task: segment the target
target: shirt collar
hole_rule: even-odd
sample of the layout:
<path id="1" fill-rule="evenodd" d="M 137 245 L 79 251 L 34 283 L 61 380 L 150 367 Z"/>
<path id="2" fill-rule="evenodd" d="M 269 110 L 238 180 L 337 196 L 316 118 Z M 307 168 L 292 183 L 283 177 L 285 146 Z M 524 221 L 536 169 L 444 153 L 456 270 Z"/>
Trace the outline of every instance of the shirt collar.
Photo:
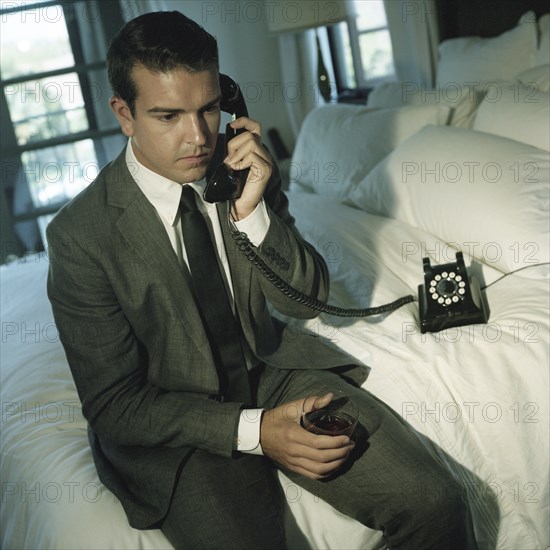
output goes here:
<path id="1" fill-rule="evenodd" d="M 182 190 L 182 185 L 176 182 L 158 174 L 140 163 L 135 156 L 130 138 L 127 145 L 125 157 L 126 163 L 131 174 L 137 185 L 157 211 L 162 216 L 173 226 L 176 224 Z M 201 200 L 205 185 L 205 179 L 198 181 L 188 183 L 198 194 Z"/>

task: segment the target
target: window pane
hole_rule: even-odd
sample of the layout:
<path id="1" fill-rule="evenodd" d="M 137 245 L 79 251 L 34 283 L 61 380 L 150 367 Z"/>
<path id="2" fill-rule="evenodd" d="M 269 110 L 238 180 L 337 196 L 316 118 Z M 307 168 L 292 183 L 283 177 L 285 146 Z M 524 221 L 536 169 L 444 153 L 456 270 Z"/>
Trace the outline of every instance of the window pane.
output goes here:
<path id="1" fill-rule="evenodd" d="M 88 123 L 78 77 L 76 73 L 70 73 L 35 81 L 28 81 L 6 86 L 4 90 L 15 132 L 18 144 L 23 145 L 30 142 L 52 138 L 69 134 L 88 129 Z"/>
<path id="2" fill-rule="evenodd" d="M 357 27 L 359 31 L 383 27 L 387 26 L 386 14 L 384 9 L 383 0 L 355 0 L 358 16 L 356 20 L 357 22 Z"/>
<path id="3" fill-rule="evenodd" d="M 27 181 L 34 206 L 38 207 L 66 200 L 73 197 L 95 179 L 99 170 L 92 140 L 84 140 L 70 144 L 26 152 L 21 155 Z"/>
<path id="4" fill-rule="evenodd" d="M 0 35 L 0 63 L 2 67 L 2 78 L 5 79 L 72 66 L 74 65 L 74 59 L 71 49 L 63 11 L 60 5 L 38 7 L 18 12 L 1 14 L 2 31 Z M 8 2 L 4 2 L 3 7 L 10 7 Z M 12 7 L 16 2 L 11 2 Z"/>
<path id="5" fill-rule="evenodd" d="M 393 74 L 394 69 L 392 49 L 389 31 L 384 30 L 367 33 L 359 36 L 359 39 L 365 79 L 368 80 Z"/>
<path id="6" fill-rule="evenodd" d="M 339 23 L 338 28 L 339 33 L 338 36 L 341 42 L 341 48 L 339 54 L 340 61 L 343 61 L 343 65 L 341 75 L 345 83 L 345 87 L 354 88 L 357 86 L 357 82 L 350 41 L 350 37 L 346 23 Z"/>

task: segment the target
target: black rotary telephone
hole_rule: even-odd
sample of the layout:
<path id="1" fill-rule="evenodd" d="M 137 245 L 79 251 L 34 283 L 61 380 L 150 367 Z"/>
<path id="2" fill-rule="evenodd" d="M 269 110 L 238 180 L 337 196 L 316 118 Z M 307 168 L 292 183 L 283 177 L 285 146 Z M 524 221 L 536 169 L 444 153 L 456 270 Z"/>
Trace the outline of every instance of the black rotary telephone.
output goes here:
<path id="1" fill-rule="evenodd" d="M 477 280 L 474 276 L 469 277 L 464 261 L 462 252 L 456 252 L 456 263 L 449 263 L 431 267 L 429 258 L 423 258 L 424 276 L 425 284 L 418 287 L 419 298 L 420 328 L 421 333 L 430 332 L 436 332 L 452 327 L 481 323 L 486 323 L 488 319 L 488 309 Z"/>
<path id="2" fill-rule="evenodd" d="M 487 315 L 481 299 L 479 288 L 474 281 L 470 285 L 461 253 L 457 253 L 457 265 L 450 264 L 431 269 L 427 258 L 423 259 L 428 299 L 420 286 L 419 292 L 421 332 L 436 332 L 448 327 L 487 321 Z M 207 183 L 203 196 L 206 201 L 211 203 L 226 202 L 228 219 L 230 220 L 231 234 L 240 250 L 273 285 L 290 298 L 318 311 L 341 317 L 364 317 L 389 312 L 415 300 L 412 295 L 405 296 L 385 305 L 360 309 L 347 309 L 329 305 L 302 293 L 291 286 L 270 268 L 259 255 L 245 233 L 238 230 L 231 221 L 230 210 L 232 201 L 240 197 L 250 170 L 235 171 L 225 164 L 220 164 Z M 233 119 L 243 116 L 248 116 L 247 108 L 241 91 L 237 83 L 227 75 L 220 74 L 219 79 L 222 96 L 221 110 L 232 115 Z M 225 139 L 227 155 L 227 143 L 244 130 L 234 130 L 228 123 L 226 127 Z M 427 272 L 434 273 L 435 286 L 428 278 Z M 434 300 L 431 289 L 437 287 L 438 297 Z M 439 301 L 439 296 L 444 297 L 443 306 Z M 456 292 L 452 292 L 451 285 L 456 285 Z"/>

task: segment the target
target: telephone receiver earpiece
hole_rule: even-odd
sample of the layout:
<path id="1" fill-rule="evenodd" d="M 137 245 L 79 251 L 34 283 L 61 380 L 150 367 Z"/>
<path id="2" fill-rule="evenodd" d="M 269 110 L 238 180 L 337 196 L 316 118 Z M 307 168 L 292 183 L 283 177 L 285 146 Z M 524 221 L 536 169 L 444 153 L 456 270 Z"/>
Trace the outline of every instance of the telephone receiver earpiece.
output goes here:
<path id="1" fill-rule="evenodd" d="M 204 200 L 210 203 L 222 202 L 230 200 L 234 200 L 240 197 L 248 176 L 249 169 L 237 171 L 222 163 L 215 169 L 206 186 L 203 194 Z M 220 105 L 221 110 L 232 115 L 233 119 L 243 116 L 247 117 L 248 113 L 244 98 L 238 84 L 231 78 L 224 74 L 219 74 L 219 81 L 222 98 Z M 225 133 L 225 155 L 228 152 L 227 145 L 232 138 L 245 130 L 235 130 L 228 123 Z"/>
<path id="2" fill-rule="evenodd" d="M 235 116 L 235 118 L 242 116 L 248 116 L 248 111 L 240 87 L 232 78 L 225 74 L 219 73 L 219 82 L 222 99 L 220 105 L 221 110 Z"/>

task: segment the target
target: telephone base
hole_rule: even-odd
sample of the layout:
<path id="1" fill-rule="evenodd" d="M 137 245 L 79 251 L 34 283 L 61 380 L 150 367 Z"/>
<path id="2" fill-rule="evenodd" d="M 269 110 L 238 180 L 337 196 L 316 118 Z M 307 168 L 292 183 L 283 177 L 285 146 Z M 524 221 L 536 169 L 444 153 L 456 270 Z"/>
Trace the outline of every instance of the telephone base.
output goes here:
<path id="1" fill-rule="evenodd" d="M 423 258 L 424 276 L 424 285 L 420 285 L 418 289 L 419 303 L 419 316 L 421 333 L 436 332 L 453 327 L 475 324 L 487 323 L 489 315 L 489 309 L 478 282 L 474 276 L 470 277 L 465 266 L 463 255 L 460 251 L 456 253 L 456 262 L 435 266 L 431 266 L 429 258 Z"/>
<path id="2" fill-rule="evenodd" d="M 419 285 L 419 310 L 420 332 L 423 334 L 427 332 L 438 332 L 453 327 L 487 323 L 488 319 L 487 309 L 485 306 L 485 302 L 482 296 L 480 296 L 481 304 L 480 308 L 470 305 L 469 311 L 461 311 L 456 313 L 449 311 L 437 315 L 429 314 L 425 294 L 423 291 L 423 285 Z"/>

